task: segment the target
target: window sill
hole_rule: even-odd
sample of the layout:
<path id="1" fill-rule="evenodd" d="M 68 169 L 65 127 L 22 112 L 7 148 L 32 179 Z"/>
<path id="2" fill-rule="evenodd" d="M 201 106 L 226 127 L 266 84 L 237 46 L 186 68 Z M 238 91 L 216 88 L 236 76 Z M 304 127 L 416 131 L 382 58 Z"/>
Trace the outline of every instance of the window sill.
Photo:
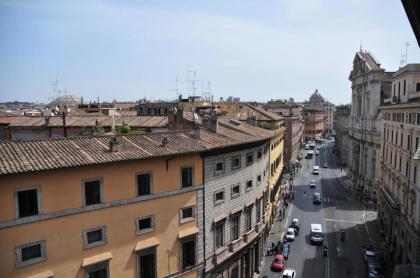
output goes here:
<path id="1" fill-rule="evenodd" d="M 93 242 L 95 243 L 86 244 L 84 245 L 84 249 L 88 249 L 103 245 L 107 244 L 106 243 L 106 241 L 102 240 L 104 241 Z"/>
<path id="2" fill-rule="evenodd" d="M 191 217 L 187 218 L 185 218 L 180 220 L 180 224 L 187 223 L 195 220 L 195 218 Z"/>
<path id="3" fill-rule="evenodd" d="M 231 199 L 234 199 L 240 196 L 240 193 L 236 193 L 231 195 Z"/>
<path id="4" fill-rule="evenodd" d="M 156 231 L 153 229 L 155 228 L 151 228 L 147 229 L 141 230 L 136 230 L 136 235 L 141 235 L 145 234 Z"/>
<path id="5" fill-rule="evenodd" d="M 214 207 L 219 206 L 219 205 L 224 203 L 224 200 L 218 200 L 220 201 L 215 201 L 214 203 Z"/>

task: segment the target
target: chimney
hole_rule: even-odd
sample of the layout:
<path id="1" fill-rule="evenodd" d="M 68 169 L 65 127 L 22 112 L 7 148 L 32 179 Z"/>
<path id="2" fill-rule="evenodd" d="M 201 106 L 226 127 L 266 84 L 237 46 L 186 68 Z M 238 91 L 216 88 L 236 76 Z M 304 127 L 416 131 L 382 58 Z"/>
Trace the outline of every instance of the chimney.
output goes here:
<path id="1" fill-rule="evenodd" d="M 45 118 L 45 125 L 48 126 L 49 126 L 50 122 L 50 118 L 51 119 L 49 116 Z"/>
<path id="2" fill-rule="evenodd" d="M 168 129 L 171 130 L 180 130 L 184 129 L 183 109 L 181 108 L 174 107 L 169 109 L 168 118 Z"/>
<path id="3" fill-rule="evenodd" d="M 213 132 L 217 133 L 218 131 L 218 120 L 216 115 L 213 115 L 205 119 L 203 117 L 203 126 Z"/>
<path id="4" fill-rule="evenodd" d="M 256 116 L 248 116 L 247 121 L 248 124 L 255 126 L 257 125 L 257 121 Z"/>
<path id="5" fill-rule="evenodd" d="M 201 128 L 196 128 L 194 131 L 194 138 L 197 139 L 202 139 L 203 135 L 203 129 Z"/>
<path id="6" fill-rule="evenodd" d="M 116 137 L 114 137 L 110 140 L 109 145 L 109 151 L 112 152 L 118 152 L 119 150 L 119 143 Z"/>
<path id="7" fill-rule="evenodd" d="M 165 135 L 161 143 L 161 147 L 165 147 L 169 142 L 167 135 L 166 137 Z"/>

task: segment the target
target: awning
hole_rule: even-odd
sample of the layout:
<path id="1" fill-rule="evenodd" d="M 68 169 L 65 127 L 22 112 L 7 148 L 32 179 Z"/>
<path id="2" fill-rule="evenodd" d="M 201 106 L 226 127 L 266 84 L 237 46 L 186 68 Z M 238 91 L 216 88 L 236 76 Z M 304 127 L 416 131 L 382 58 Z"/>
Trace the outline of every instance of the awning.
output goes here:
<path id="1" fill-rule="evenodd" d="M 83 259 L 82 267 L 86 267 L 98 263 L 112 259 L 112 255 L 111 252 L 106 252 L 95 256 L 90 257 Z"/>
<path id="2" fill-rule="evenodd" d="M 193 227 L 185 229 L 184 229 L 180 231 L 179 230 L 178 237 L 179 238 L 181 239 L 184 238 L 198 233 L 199 231 L 198 227 Z"/>
<path id="3" fill-rule="evenodd" d="M 221 214 L 217 216 L 213 219 L 213 223 L 217 223 L 227 218 L 227 215 L 225 214 Z"/>
<path id="4" fill-rule="evenodd" d="M 44 271 L 44 272 L 33 275 L 28 277 L 29 278 L 50 278 L 54 276 L 54 273 L 50 270 L 46 271 Z"/>
<path id="5" fill-rule="evenodd" d="M 154 237 L 144 240 L 138 241 L 135 247 L 134 251 L 136 252 L 159 245 L 160 242 L 159 241 L 156 237 Z"/>
<path id="6" fill-rule="evenodd" d="M 236 208 L 230 211 L 230 215 L 232 215 L 242 212 L 243 207 L 242 209 L 242 207 L 237 207 L 239 208 Z"/>

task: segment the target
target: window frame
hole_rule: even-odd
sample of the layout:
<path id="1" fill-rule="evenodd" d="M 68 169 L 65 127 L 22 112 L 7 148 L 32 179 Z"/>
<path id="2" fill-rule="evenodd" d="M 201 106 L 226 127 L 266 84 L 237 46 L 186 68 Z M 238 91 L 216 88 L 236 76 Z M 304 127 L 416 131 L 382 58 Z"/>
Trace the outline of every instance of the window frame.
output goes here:
<path id="1" fill-rule="evenodd" d="M 182 166 L 180 170 L 180 186 L 182 190 L 182 188 L 186 188 L 193 187 L 194 186 L 195 176 L 195 170 L 193 165 L 184 165 L 186 166 Z M 191 185 L 188 186 L 184 186 L 183 184 L 183 180 L 182 173 L 184 169 L 188 169 L 186 168 L 191 168 L 192 173 L 191 174 Z"/>
<path id="2" fill-rule="evenodd" d="M 262 181 L 262 174 L 260 173 L 261 174 L 257 175 L 256 185 L 258 186 L 261 185 Z M 261 180 L 258 180 L 259 179 Z"/>
<path id="3" fill-rule="evenodd" d="M 239 154 L 240 155 L 236 155 L 232 156 L 231 161 L 231 170 L 236 170 L 241 168 L 241 155 Z M 238 159 L 239 163 L 238 166 L 234 166 L 234 165 L 233 161 L 236 159 Z"/>
<path id="4" fill-rule="evenodd" d="M 39 186 L 29 186 L 31 187 L 26 187 L 18 188 L 14 190 L 14 197 L 15 215 L 15 219 L 25 218 L 34 216 L 42 214 L 42 204 L 41 191 L 41 187 Z M 33 215 L 28 216 L 20 217 L 19 206 L 19 200 L 18 193 L 24 191 L 35 190 L 33 189 L 37 190 L 37 201 L 38 213 Z"/>
<path id="5" fill-rule="evenodd" d="M 252 190 L 253 188 L 253 179 L 248 179 L 246 182 L 245 186 L 246 192 L 248 192 Z M 248 186 L 248 183 L 251 182 L 251 186 Z"/>
<path id="6" fill-rule="evenodd" d="M 104 203 L 104 194 L 103 177 L 95 177 L 97 178 L 82 179 L 82 203 L 83 207 L 88 207 L 93 206 Z M 92 181 L 99 181 L 100 198 L 100 202 L 99 203 L 91 204 L 87 205 L 86 202 L 86 186 L 85 188 L 86 182 L 90 182 Z"/>
<path id="7" fill-rule="evenodd" d="M 231 214 L 230 221 L 230 239 L 231 241 L 238 240 L 241 236 L 241 231 L 240 227 L 241 221 L 241 212 L 239 212 L 232 215 Z M 237 229 L 237 238 L 234 238 L 234 227 L 238 228 Z M 238 221 L 236 226 L 233 224 L 236 219 Z"/>
<path id="8" fill-rule="evenodd" d="M 146 196 L 153 195 L 153 175 L 152 171 L 143 171 L 139 172 L 136 172 L 135 175 L 136 194 L 136 197 L 141 197 Z M 147 174 L 149 175 L 150 182 L 149 183 L 149 188 L 150 194 L 143 195 L 139 195 L 139 191 L 138 176 L 140 175 L 144 175 Z"/>
<path id="9" fill-rule="evenodd" d="M 263 155 L 263 151 L 262 148 L 259 148 L 257 151 L 257 160 L 261 160 Z"/>
<path id="10" fill-rule="evenodd" d="M 253 165 L 254 161 L 254 153 L 252 150 L 251 152 L 247 152 L 246 155 L 246 167 L 248 167 L 252 165 Z M 252 161 L 250 162 L 248 161 L 248 157 L 250 156 L 252 157 Z"/>
<path id="11" fill-rule="evenodd" d="M 225 164 L 224 160 L 220 159 L 221 160 L 216 160 L 214 163 L 214 175 L 220 175 L 224 173 L 225 171 Z M 222 164 L 222 168 L 221 170 L 217 170 L 217 166 L 220 162 Z"/>
<path id="12" fill-rule="evenodd" d="M 214 250 L 216 251 L 221 249 L 225 247 L 226 246 L 225 233 L 225 220 L 227 219 L 225 219 L 218 221 L 219 222 L 212 224 L 214 225 L 213 229 L 214 233 Z M 221 229 L 221 233 L 219 236 L 218 232 L 218 229 Z M 221 242 L 219 242 L 219 237 L 221 238 Z M 219 245 L 220 244 L 222 245 Z"/>
<path id="13" fill-rule="evenodd" d="M 156 246 L 145 249 L 137 251 L 136 254 L 136 277 L 141 278 L 140 273 L 141 268 L 140 267 L 140 260 L 142 256 L 154 255 L 154 276 L 155 278 L 158 277 L 157 274 L 157 253 Z"/>
<path id="14" fill-rule="evenodd" d="M 149 215 L 145 216 L 139 217 L 135 219 L 136 235 L 140 235 L 155 231 L 155 219 L 154 215 Z M 140 220 L 148 219 L 149 217 L 151 220 L 151 228 L 147 228 L 147 229 L 140 230 L 139 223 Z"/>
<path id="15" fill-rule="evenodd" d="M 193 221 L 195 220 L 196 214 L 195 209 L 196 205 L 194 204 L 195 205 L 191 205 L 180 208 L 179 221 L 179 223 L 184 223 L 188 222 Z M 183 218 L 183 211 L 184 209 L 188 209 L 191 208 L 192 210 L 192 217 Z"/>
<path id="16" fill-rule="evenodd" d="M 220 189 L 215 191 L 214 192 L 214 197 L 213 195 L 214 202 L 214 206 L 217 206 L 225 202 L 225 198 L 226 198 L 225 194 L 225 190 L 224 189 Z M 223 199 L 221 200 L 217 200 L 216 198 L 217 194 L 220 194 L 218 193 L 223 193 Z"/>
<path id="17" fill-rule="evenodd" d="M 187 237 L 180 240 L 180 269 L 182 270 L 186 270 L 194 268 L 197 264 L 198 249 L 197 242 L 197 237 L 196 235 L 192 235 L 192 236 Z M 184 255 L 183 257 L 184 249 L 184 244 L 189 242 L 192 241 L 194 242 L 194 263 L 195 264 L 184 267 Z"/>
<path id="18" fill-rule="evenodd" d="M 233 199 L 239 197 L 241 194 L 241 187 L 240 183 L 235 184 L 231 185 L 231 199 Z M 239 192 L 238 193 L 234 193 L 233 190 L 234 187 L 238 187 L 239 188 Z"/>
<path id="19" fill-rule="evenodd" d="M 82 231 L 83 239 L 83 250 L 99 246 L 104 245 L 107 243 L 106 230 L 106 226 L 104 225 L 105 226 L 100 226 L 87 229 Z M 102 235 L 102 239 L 101 241 L 97 241 L 92 243 L 88 243 L 88 235 L 86 235 L 90 232 L 96 231 L 97 230 L 101 230 Z"/>
<path id="20" fill-rule="evenodd" d="M 46 247 L 46 240 L 40 240 L 42 241 L 33 242 L 26 244 L 20 245 L 15 247 L 16 259 L 16 263 L 15 261 L 16 268 L 20 268 L 34 264 L 45 261 L 49 258 L 47 258 Z M 36 245 L 40 245 L 41 252 L 41 256 L 36 258 L 30 259 L 26 261 L 22 261 L 22 249 L 29 247 L 34 246 Z"/>
<path id="21" fill-rule="evenodd" d="M 109 267 L 109 260 L 107 260 L 105 261 L 99 262 L 92 265 L 86 266 L 84 270 L 85 272 L 85 278 L 89 278 L 90 271 L 91 272 L 97 271 L 103 268 L 106 268 L 107 278 L 111 277 L 110 276 Z"/>

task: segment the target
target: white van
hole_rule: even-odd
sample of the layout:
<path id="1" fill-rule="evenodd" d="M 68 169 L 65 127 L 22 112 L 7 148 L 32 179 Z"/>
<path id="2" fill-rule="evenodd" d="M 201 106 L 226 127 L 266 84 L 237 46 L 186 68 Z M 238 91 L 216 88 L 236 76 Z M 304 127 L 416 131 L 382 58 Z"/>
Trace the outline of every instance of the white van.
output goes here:
<path id="1" fill-rule="evenodd" d="M 313 174 L 315 175 L 319 175 L 319 166 L 313 166 Z"/>
<path id="2" fill-rule="evenodd" d="M 311 224 L 310 237 L 310 242 L 314 244 L 322 244 L 324 237 L 324 235 L 322 229 L 322 225 L 320 224 Z"/>

